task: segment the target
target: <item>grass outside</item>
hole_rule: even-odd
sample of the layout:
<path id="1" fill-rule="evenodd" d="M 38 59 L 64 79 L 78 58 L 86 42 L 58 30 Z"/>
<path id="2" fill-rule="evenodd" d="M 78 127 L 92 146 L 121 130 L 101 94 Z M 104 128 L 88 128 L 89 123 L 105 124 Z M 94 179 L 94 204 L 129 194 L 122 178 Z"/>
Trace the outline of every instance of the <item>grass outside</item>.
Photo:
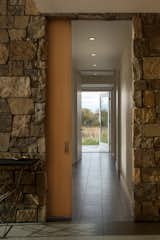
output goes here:
<path id="1" fill-rule="evenodd" d="M 82 145 L 99 145 L 99 140 L 92 138 L 82 138 Z"/>
<path id="2" fill-rule="evenodd" d="M 104 127 L 102 127 L 101 132 L 101 142 L 104 143 L 108 143 L 108 128 Z"/>
<path id="3" fill-rule="evenodd" d="M 99 145 L 99 127 L 82 127 L 82 145 Z M 107 130 L 108 129 L 104 128 L 103 127 L 102 132 L 101 142 L 108 143 L 108 137 Z"/>

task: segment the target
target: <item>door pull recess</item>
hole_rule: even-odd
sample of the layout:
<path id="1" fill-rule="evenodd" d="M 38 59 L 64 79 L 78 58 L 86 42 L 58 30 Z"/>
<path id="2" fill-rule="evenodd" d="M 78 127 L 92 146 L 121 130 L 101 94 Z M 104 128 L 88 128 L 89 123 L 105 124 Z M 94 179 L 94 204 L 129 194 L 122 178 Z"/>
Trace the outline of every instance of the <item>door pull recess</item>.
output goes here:
<path id="1" fill-rule="evenodd" d="M 69 153 L 69 142 L 65 142 L 64 145 L 64 151 L 65 153 Z"/>

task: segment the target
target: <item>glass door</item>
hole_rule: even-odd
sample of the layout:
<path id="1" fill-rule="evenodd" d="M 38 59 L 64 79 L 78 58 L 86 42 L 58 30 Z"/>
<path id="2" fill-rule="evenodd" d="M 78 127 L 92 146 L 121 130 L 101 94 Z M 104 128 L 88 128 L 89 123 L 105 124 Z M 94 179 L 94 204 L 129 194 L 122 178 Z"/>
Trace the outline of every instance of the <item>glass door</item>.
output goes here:
<path id="1" fill-rule="evenodd" d="M 100 94 L 100 126 L 100 135 L 99 133 L 100 139 L 99 139 L 101 150 L 103 150 L 109 152 L 110 133 L 109 125 L 110 119 L 109 120 L 110 114 L 109 115 L 110 100 L 110 96 L 109 92 L 105 92 Z"/>

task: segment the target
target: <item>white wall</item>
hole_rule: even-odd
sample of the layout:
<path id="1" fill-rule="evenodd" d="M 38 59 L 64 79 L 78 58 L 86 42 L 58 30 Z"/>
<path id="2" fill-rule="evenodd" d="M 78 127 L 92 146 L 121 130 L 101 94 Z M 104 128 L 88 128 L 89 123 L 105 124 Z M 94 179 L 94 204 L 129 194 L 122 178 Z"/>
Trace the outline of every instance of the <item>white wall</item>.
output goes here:
<path id="1" fill-rule="evenodd" d="M 126 47 L 123 52 L 121 59 L 120 70 L 120 127 L 121 131 L 120 135 L 121 149 L 121 157 L 120 155 L 121 163 L 121 174 L 130 194 L 132 193 L 132 150 L 131 146 L 132 142 L 132 130 L 131 126 L 132 122 L 132 80 L 131 59 L 131 33 L 130 36 L 127 42 Z"/>
<path id="2" fill-rule="evenodd" d="M 115 109 L 116 109 L 115 113 L 116 121 L 116 150 L 115 148 L 116 152 L 116 166 L 118 173 L 119 174 L 120 174 L 121 162 L 121 154 L 120 156 L 121 150 L 121 146 L 120 141 L 121 143 L 121 139 L 120 137 L 121 133 L 120 129 L 121 131 L 120 119 L 121 115 L 120 106 L 120 78 L 119 69 L 117 69 L 116 73 L 116 77 L 115 81 L 116 85 L 115 93 L 116 99 L 116 104 Z"/>

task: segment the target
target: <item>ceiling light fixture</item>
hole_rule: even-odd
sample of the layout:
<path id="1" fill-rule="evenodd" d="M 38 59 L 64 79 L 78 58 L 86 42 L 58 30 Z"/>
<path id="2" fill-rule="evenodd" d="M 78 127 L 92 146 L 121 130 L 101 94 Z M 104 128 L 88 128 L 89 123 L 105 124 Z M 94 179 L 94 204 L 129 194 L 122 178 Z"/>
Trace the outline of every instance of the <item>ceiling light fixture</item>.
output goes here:
<path id="1" fill-rule="evenodd" d="M 96 56 L 96 55 L 95 51 L 94 53 L 91 53 L 92 58 L 93 57 Z"/>
<path id="2" fill-rule="evenodd" d="M 94 67 L 95 67 L 98 65 L 96 64 L 91 65 Z"/>
<path id="3" fill-rule="evenodd" d="M 97 38 L 93 37 L 89 37 L 90 42 L 91 41 L 93 41 Z"/>

